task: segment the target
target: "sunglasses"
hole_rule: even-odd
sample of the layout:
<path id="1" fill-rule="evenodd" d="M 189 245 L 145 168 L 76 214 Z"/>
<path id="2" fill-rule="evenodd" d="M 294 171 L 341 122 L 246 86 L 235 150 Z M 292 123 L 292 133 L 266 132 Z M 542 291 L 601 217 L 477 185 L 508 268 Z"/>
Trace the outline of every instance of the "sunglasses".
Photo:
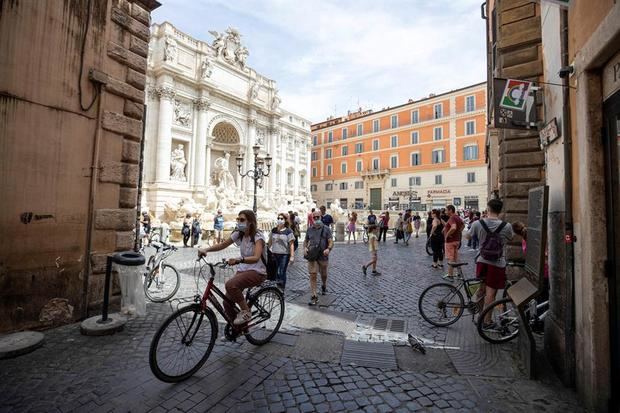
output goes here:
<path id="1" fill-rule="evenodd" d="M 322 217 L 319 215 L 316 216 L 313 216 L 314 219 L 318 219 Z"/>
<path id="2" fill-rule="evenodd" d="M 236 218 L 236 221 L 239 222 L 244 222 L 247 220 L 244 218 Z"/>

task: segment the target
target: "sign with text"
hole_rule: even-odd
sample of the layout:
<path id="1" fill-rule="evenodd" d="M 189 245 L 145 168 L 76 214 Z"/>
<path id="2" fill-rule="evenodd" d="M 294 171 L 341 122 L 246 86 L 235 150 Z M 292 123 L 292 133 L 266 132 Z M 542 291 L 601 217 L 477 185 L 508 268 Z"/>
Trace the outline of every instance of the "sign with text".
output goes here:
<path id="1" fill-rule="evenodd" d="M 547 228 L 548 196 L 548 185 L 529 189 L 528 206 L 527 239 L 527 246 L 525 268 L 538 290 L 541 291 L 543 287 Z"/>
<path id="2" fill-rule="evenodd" d="M 540 130 L 539 135 L 541 146 L 546 146 L 558 139 L 559 135 L 557 121 L 554 117 L 551 121 Z"/>
<path id="3" fill-rule="evenodd" d="M 536 113 L 535 96 L 532 82 L 513 79 L 508 79 L 494 78 L 494 126 L 497 128 L 520 129 L 528 129 L 536 127 Z"/>

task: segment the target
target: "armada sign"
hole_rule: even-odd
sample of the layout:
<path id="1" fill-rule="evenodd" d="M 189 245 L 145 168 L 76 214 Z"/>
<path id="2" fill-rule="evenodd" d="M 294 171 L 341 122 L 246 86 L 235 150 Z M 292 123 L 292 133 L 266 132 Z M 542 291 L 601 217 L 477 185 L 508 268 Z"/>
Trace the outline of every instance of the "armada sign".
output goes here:
<path id="1" fill-rule="evenodd" d="M 393 193 L 393 197 L 417 197 L 418 195 L 417 191 L 409 190 L 411 191 L 394 191 Z"/>

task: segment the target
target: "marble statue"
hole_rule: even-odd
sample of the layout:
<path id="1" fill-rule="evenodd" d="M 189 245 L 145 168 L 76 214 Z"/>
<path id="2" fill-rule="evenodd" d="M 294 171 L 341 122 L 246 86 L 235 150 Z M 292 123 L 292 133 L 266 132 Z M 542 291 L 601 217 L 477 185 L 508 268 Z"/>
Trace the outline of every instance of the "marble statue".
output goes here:
<path id="1" fill-rule="evenodd" d="M 214 171 L 217 178 L 217 182 L 218 188 L 222 188 L 228 190 L 232 192 L 236 190 L 236 186 L 235 181 L 229 169 L 229 165 L 230 153 L 227 152 L 224 156 L 216 159 L 214 165 Z"/>
<path id="2" fill-rule="evenodd" d="M 201 61 L 200 68 L 200 75 L 201 79 L 205 79 L 210 77 L 212 75 L 213 69 L 213 64 L 208 57 Z"/>
<path id="3" fill-rule="evenodd" d="M 330 212 L 330 216 L 331 214 L 335 222 L 344 222 L 348 215 L 348 211 L 340 206 L 340 202 L 336 198 L 331 204 L 329 208 Z"/>
<path id="4" fill-rule="evenodd" d="M 171 156 L 171 176 L 170 176 L 172 180 L 183 181 L 187 180 L 185 173 L 185 166 L 187 162 L 185 158 L 184 148 L 184 144 L 178 144 L 177 148 L 172 151 Z"/>
<path id="5" fill-rule="evenodd" d="M 213 35 L 215 39 L 212 44 L 212 46 L 215 50 L 217 56 L 219 57 L 222 53 L 226 45 L 224 38 L 224 34 L 216 31 L 209 31 L 209 33 Z"/>
<path id="6" fill-rule="evenodd" d="M 246 61 L 250 51 L 244 46 L 242 46 L 240 40 L 241 36 L 237 30 L 231 27 L 229 27 L 224 34 L 216 31 L 209 31 L 209 33 L 215 37 L 212 46 L 215 50 L 216 56 L 221 57 L 226 61 L 231 64 L 239 66 L 242 70 L 246 68 Z"/>
<path id="7" fill-rule="evenodd" d="M 278 95 L 278 90 L 276 89 L 273 97 L 271 103 L 271 110 L 274 111 L 278 110 L 279 107 L 281 102 L 281 98 Z"/>
<path id="8" fill-rule="evenodd" d="M 241 69 L 245 69 L 246 65 L 246 61 L 249 54 L 249 53 L 248 49 L 244 46 L 240 46 L 235 50 L 234 55 L 235 53 L 235 58 L 241 68 Z"/>
<path id="9" fill-rule="evenodd" d="M 175 40 L 170 36 L 166 36 L 165 40 L 164 53 L 164 61 L 174 62 L 176 58 L 177 52 L 177 44 Z"/>
<path id="10" fill-rule="evenodd" d="M 260 86 L 258 82 L 254 81 L 252 81 L 249 88 L 248 93 L 248 99 L 253 100 L 257 99 Z"/>
<path id="11" fill-rule="evenodd" d="M 191 120 L 191 111 L 185 110 L 179 101 L 175 99 L 174 108 L 174 120 L 176 123 L 186 127 L 190 126 Z"/>

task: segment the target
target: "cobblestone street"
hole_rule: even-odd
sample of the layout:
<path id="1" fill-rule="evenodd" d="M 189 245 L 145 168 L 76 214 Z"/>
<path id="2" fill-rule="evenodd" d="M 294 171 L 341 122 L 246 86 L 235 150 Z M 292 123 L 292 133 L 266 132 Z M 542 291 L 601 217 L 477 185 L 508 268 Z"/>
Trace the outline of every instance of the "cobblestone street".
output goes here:
<path id="1" fill-rule="evenodd" d="M 424 250 L 426 237 L 411 241 L 410 246 L 396 245 L 390 239 L 379 248 L 379 276 L 363 276 L 361 266 L 368 254 L 365 244 L 337 244 L 331 257 L 327 296 L 322 296 L 319 308 L 307 307 L 308 280 L 305 261 L 300 257 L 289 269 L 286 295 L 286 315 L 281 331 L 272 342 L 260 347 L 252 346 L 242 338 L 236 343 L 217 342 L 207 363 L 190 380 L 174 385 L 159 382 L 152 374 L 148 365 L 149 344 L 156 329 L 177 304 L 147 304 L 148 316 L 132 318 L 123 331 L 112 336 L 90 337 L 80 335 L 78 323 L 46 331 L 46 344 L 34 352 L 17 358 L 0 361 L 0 411 L 15 412 L 83 412 L 197 411 L 229 412 L 434 411 L 484 411 L 515 412 L 534 411 L 567 412 L 581 411 L 571 390 L 562 388 L 554 377 L 546 377 L 541 381 L 527 380 L 517 362 L 515 343 L 492 346 L 477 336 L 467 312 L 457 324 L 448 328 L 434 328 L 422 320 L 417 311 L 417 300 L 422 290 L 432 283 L 441 280 L 442 271 L 430 269 L 431 260 Z M 169 261 L 181 270 L 183 284 L 177 297 L 192 297 L 196 285 L 192 275 L 196 251 L 182 248 Z M 419 337 L 428 345 L 424 356 L 405 345 L 407 331 Z M 209 261 L 239 254 L 232 248 L 209 256 Z M 462 246 L 463 260 L 473 263 L 474 254 Z M 465 275 L 473 275 L 472 264 L 465 267 Z"/>

